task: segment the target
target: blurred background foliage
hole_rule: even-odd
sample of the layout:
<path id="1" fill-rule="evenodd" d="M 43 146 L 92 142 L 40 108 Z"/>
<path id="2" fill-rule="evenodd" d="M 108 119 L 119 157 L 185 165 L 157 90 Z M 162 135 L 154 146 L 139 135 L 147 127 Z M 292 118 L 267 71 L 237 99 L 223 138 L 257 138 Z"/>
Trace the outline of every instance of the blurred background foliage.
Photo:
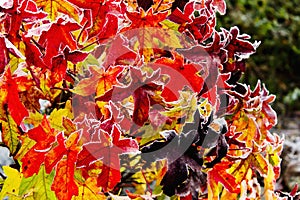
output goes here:
<path id="1" fill-rule="evenodd" d="M 226 15 L 217 17 L 218 21 L 217 31 L 221 27 L 228 29 L 236 24 L 240 29 L 241 33 L 247 33 L 252 37 L 252 41 L 256 40 L 261 41 L 261 45 L 257 48 L 257 53 L 251 56 L 247 63 L 247 70 L 242 80 L 254 87 L 258 79 L 265 83 L 270 92 L 277 95 L 277 99 L 274 107 L 278 114 L 284 115 L 288 115 L 292 114 L 294 110 L 300 110 L 300 33 L 300 11 L 299 0 L 284 1 L 280 0 L 227 0 L 227 11 Z"/>

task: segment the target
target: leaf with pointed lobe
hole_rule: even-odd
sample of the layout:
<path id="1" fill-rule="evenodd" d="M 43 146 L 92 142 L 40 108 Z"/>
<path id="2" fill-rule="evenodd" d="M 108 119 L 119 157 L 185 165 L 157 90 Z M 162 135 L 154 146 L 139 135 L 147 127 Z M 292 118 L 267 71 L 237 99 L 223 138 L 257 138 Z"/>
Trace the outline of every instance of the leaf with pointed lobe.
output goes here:
<path id="1" fill-rule="evenodd" d="M 225 0 L 213 0 L 212 5 L 216 7 L 218 12 L 222 15 L 224 15 L 226 12 L 226 4 Z"/>
<path id="2" fill-rule="evenodd" d="M 72 112 L 72 105 L 70 100 L 68 100 L 67 102 L 66 100 L 65 108 L 57 109 L 55 108 L 51 113 L 48 119 L 50 123 L 52 128 L 62 131 L 64 129 L 63 124 L 63 120 L 64 116 L 66 118 L 73 119 L 74 116 Z"/>
<path id="3" fill-rule="evenodd" d="M 8 39 L 14 44 L 20 41 L 20 36 L 19 31 L 23 21 L 27 22 L 27 25 L 31 23 L 35 24 L 36 23 L 47 16 L 47 13 L 44 12 L 39 10 L 38 9 L 34 1 L 30 0 L 25 0 L 21 2 L 15 1 L 14 2 L 14 6 L 5 12 L 9 13 L 10 20 L 13 20 L 13 23 L 9 23 L 10 27 L 9 26 Z"/>
<path id="4" fill-rule="evenodd" d="M 7 177 L 2 187 L 0 194 L 0 199 L 7 199 L 4 197 L 10 196 L 8 195 L 13 195 L 17 196 L 19 192 L 19 188 L 21 183 L 22 177 L 22 173 L 18 172 L 17 170 L 12 168 L 8 166 L 3 166 L 3 170 Z"/>
<path id="5" fill-rule="evenodd" d="M 56 165 L 56 172 L 51 188 L 55 192 L 57 199 L 62 199 L 71 200 L 74 195 L 78 195 L 78 187 L 75 181 L 74 175 L 75 171 L 75 164 L 77 160 L 77 156 L 81 148 L 78 144 L 80 137 L 79 132 L 73 132 L 66 140 L 62 134 L 58 135 L 58 145 L 49 152 L 46 156 L 45 164 L 46 172 Z M 58 156 L 56 159 L 56 155 Z M 48 160 L 50 161 L 48 164 Z"/>
<path id="6" fill-rule="evenodd" d="M 79 200 L 86 199 L 93 200 L 106 199 L 106 196 L 102 193 L 100 188 L 97 185 L 97 178 L 93 177 L 90 177 L 86 179 L 84 183 L 79 183 L 78 188 L 78 196 L 74 196 L 73 199 L 75 200 Z"/>
<path id="7" fill-rule="evenodd" d="M 120 66 L 116 66 L 114 67 L 110 67 L 104 71 L 100 74 L 99 80 L 97 84 L 96 92 L 96 96 L 101 96 L 105 94 L 105 93 L 113 88 L 113 86 L 118 85 L 118 83 L 117 79 L 119 75 L 124 69 L 124 67 Z"/>
<path id="8" fill-rule="evenodd" d="M 184 84 L 191 87 L 195 92 L 199 92 L 202 88 L 204 83 L 204 78 L 200 75 L 200 71 L 204 68 L 200 65 L 195 63 L 185 63 L 183 56 L 175 52 L 173 52 L 174 59 L 167 58 L 163 58 L 159 59 L 154 63 L 159 65 L 162 74 L 168 74 L 171 78 L 170 82 L 167 84 L 171 84 L 172 90 L 177 91 L 181 91 Z M 182 80 L 186 82 L 178 84 L 177 80 Z"/>
<path id="9" fill-rule="evenodd" d="M 239 193 L 238 183 L 236 181 L 234 176 L 230 174 L 226 171 L 231 164 L 230 162 L 223 162 L 217 164 L 207 173 L 208 175 L 207 179 L 208 181 L 208 195 L 212 198 L 218 198 L 219 194 L 218 183 L 220 183 L 228 190 L 233 193 Z"/>
<path id="10" fill-rule="evenodd" d="M 51 185 L 53 181 L 54 175 L 54 171 L 53 171 L 49 174 L 46 173 L 44 167 L 42 166 L 37 174 L 27 178 L 22 177 L 20 188 L 19 195 L 25 196 L 31 193 L 34 199 L 54 199 L 55 195 L 53 191 L 51 191 Z"/>
<path id="11" fill-rule="evenodd" d="M 66 0 L 37 0 L 35 1 L 38 7 L 43 8 L 43 10 L 47 13 L 48 13 L 49 18 L 53 21 L 59 16 L 59 12 L 62 13 L 66 14 L 71 17 L 77 21 L 79 21 L 79 17 L 80 13 L 79 9 L 70 3 Z"/>
<path id="12" fill-rule="evenodd" d="M 151 9 L 146 12 L 143 10 L 141 9 L 137 12 L 126 12 L 126 15 L 131 22 L 131 25 L 128 27 L 123 28 L 121 31 L 131 30 L 137 28 L 156 27 L 161 27 L 160 22 L 164 20 L 168 14 L 167 12 L 158 13 L 154 13 L 153 10 L 154 9 Z"/>
<path id="13" fill-rule="evenodd" d="M 83 147 L 82 151 L 78 154 L 77 167 L 83 167 L 88 166 L 98 160 L 102 160 L 103 164 L 101 173 L 98 177 L 98 181 L 97 182 L 98 186 L 103 187 L 104 191 L 109 191 L 121 180 L 119 155 L 126 153 L 133 153 L 138 151 L 138 145 L 136 141 L 132 139 L 126 138 L 121 140 L 121 131 L 114 124 L 111 135 L 104 131 L 99 133 L 99 141 L 89 142 L 91 143 L 86 143 Z"/>
<path id="14" fill-rule="evenodd" d="M 1 75 L 4 71 L 6 66 L 9 62 L 10 58 L 9 57 L 9 50 L 7 49 L 4 36 L 1 35 L 0 38 L 0 50 L 1 48 L 0 53 L 0 73 Z"/>
<path id="15" fill-rule="evenodd" d="M 32 129 L 27 132 L 29 138 L 36 141 L 36 143 L 24 156 L 21 160 L 22 162 L 22 169 L 23 173 L 26 178 L 31 176 L 39 171 L 41 164 L 44 162 L 46 153 L 49 151 L 52 145 L 55 140 L 57 133 L 51 126 L 49 121 L 47 119 L 45 115 L 42 121 L 39 126 Z"/>
<path id="16" fill-rule="evenodd" d="M 87 20 L 88 24 L 87 25 L 88 37 L 91 38 L 97 36 L 100 40 L 104 40 L 116 34 L 118 29 L 118 15 L 119 15 L 123 12 L 121 8 L 118 4 L 113 1 L 100 1 L 90 0 L 86 1 L 78 0 L 70 0 L 70 2 L 78 6 L 87 10 L 91 10 L 89 16 L 86 11 L 85 13 Z"/>
<path id="17" fill-rule="evenodd" d="M 117 78 L 124 68 L 121 66 L 117 66 L 115 67 L 110 67 L 106 70 L 102 68 L 94 67 L 90 67 L 90 70 L 92 74 L 92 76 L 88 78 L 83 79 L 76 85 L 74 89 L 73 88 L 74 93 L 84 96 L 87 96 L 96 93 L 96 96 L 103 96 L 105 93 L 113 88 L 113 86 L 118 84 Z"/>
<path id="18" fill-rule="evenodd" d="M 11 153 L 11 154 L 15 154 L 17 150 L 19 145 L 19 141 L 20 131 L 17 124 L 16 123 L 9 114 L 8 116 L 7 114 L 7 119 L 6 121 L 0 120 L 1 128 L 1 132 L 2 140 L 9 149 Z"/>
<path id="19" fill-rule="evenodd" d="M 18 91 L 18 87 L 13 77 L 12 77 L 10 69 L 8 69 L 5 74 L 6 87 L 7 91 L 7 102 L 8 110 L 10 114 L 18 126 L 19 125 L 20 125 L 24 117 L 28 116 L 29 115 L 28 111 L 24 106 L 20 100 L 19 98 Z"/>
<path id="20" fill-rule="evenodd" d="M 52 64 L 52 58 L 58 55 L 60 50 L 60 49 L 64 49 L 67 45 L 69 47 L 71 51 L 77 50 L 78 46 L 76 41 L 71 32 L 77 30 L 81 28 L 79 24 L 70 21 L 66 21 L 61 18 L 59 18 L 56 23 L 52 23 L 48 31 L 43 31 L 39 39 L 39 44 L 45 48 L 45 54 L 43 58 L 44 63 L 50 68 L 51 68 Z M 58 37 L 53 37 L 53 35 L 55 35 Z M 61 34 L 56 34 L 59 33 Z"/>

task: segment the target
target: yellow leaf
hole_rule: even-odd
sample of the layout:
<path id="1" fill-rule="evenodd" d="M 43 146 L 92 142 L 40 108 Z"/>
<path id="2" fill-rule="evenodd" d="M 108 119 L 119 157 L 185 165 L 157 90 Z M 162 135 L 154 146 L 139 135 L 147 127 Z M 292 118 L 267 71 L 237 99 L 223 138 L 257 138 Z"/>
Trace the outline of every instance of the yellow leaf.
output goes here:
<path id="1" fill-rule="evenodd" d="M 53 21 L 55 21 L 55 20 L 59 14 L 58 12 L 60 12 L 68 15 L 74 19 L 78 22 L 79 20 L 79 15 L 80 13 L 78 9 L 73 5 L 67 1 L 65 0 L 36 0 L 36 2 L 39 7 L 43 7 L 43 10 L 49 14 L 49 18 Z"/>
<path id="2" fill-rule="evenodd" d="M 105 195 L 101 192 L 101 187 L 100 189 L 97 185 L 97 178 L 95 177 L 89 177 L 84 183 L 80 183 L 78 189 L 79 189 L 78 192 L 79 195 L 77 196 L 73 196 L 72 200 L 80 200 L 84 199 L 93 200 L 103 200 L 107 199 Z"/>
<path id="3" fill-rule="evenodd" d="M 3 166 L 3 170 L 7 178 L 4 183 L 3 187 L 0 194 L 0 199 L 4 199 L 6 196 L 11 195 L 16 195 L 16 197 L 19 193 L 19 189 L 22 178 L 22 174 L 15 169 L 12 168 L 7 166 Z M 13 199 L 15 198 L 11 198 L 9 199 Z"/>
<path id="4" fill-rule="evenodd" d="M 7 121 L 5 121 L 1 120 L 0 122 L 2 126 L 2 138 L 3 142 L 7 145 L 11 153 L 14 154 L 17 149 L 17 147 L 19 143 L 19 135 L 20 135 L 18 127 L 15 121 L 14 121 L 10 115 L 7 115 Z"/>
<path id="5" fill-rule="evenodd" d="M 15 159 L 21 160 L 25 155 L 36 143 L 37 142 L 29 138 L 27 134 L 25 135 L 20 136 L 21 142 L 22 143 L 21 147 L 18 152 L 16 156 L 15 155 Z"/>
<path id="6" fill-rule="evenodd" d="M 63 117 L 70 118 L 68 119 L 73 119 L 74 117 L 73 113 L 72 112 L 72 108 L 71 101 L 68 100 L 65 105 L 65 108 L 61 109 L 54 109 L 51 113 L 49 119 L 49 121 L 52 127 L 56 129 L 61 131 L 64 130 L 63 123 Z"/>

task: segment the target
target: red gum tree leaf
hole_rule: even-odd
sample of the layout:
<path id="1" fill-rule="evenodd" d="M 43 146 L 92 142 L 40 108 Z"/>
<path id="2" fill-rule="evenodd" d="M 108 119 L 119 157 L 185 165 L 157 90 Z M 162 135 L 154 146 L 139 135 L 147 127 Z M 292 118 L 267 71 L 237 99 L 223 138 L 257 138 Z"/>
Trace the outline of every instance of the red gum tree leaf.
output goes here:
<path id="1" fill-rule="evenodd" d="M 129 42 L 124 40 L 121 36 L 117 36 L 112 42 L 110 47 L 109 48 L 105 61 L 103 65 L 106 67 L 110 65 L 115 65 L 113 64 L 120 65 L 127 65 L 132 63 L 136 60 L 137 56 L 137 54 L 127 47 L 125 44 Z"/>
<path id="2" fill-rule="evenodd" d="M 78 153 L 81 149 L 77 144 L 79 140 L 80 136 L 79 132 L 73 132 L 66 140 L 61 132 L 57 137 L 58 145 L 50 151 L 48 153 L 46 156 L 45 165 L 47 173 L 50 173 L 52 168 L 57 164 L 56 168 L 56 172 L 53 183 L 51 188 L 55 193 L 58 199 L 67 200 L 71 200 L 73 195 L 78 195 L 78 187 L 75 182 L 74 177 L 75 165 L 77 158 Z"/>
<path id="3" fill-rule="evenodd" d="M 125 31 L 134 29 L 138 28 L 151 27 L 161 27 L 160 22 L 164 20 L 167 17 L 168 13 L 168 12 L 157 13 L 153 13 L 153 9 L 149 9 L 146 13 L 141 7 L 139 10 L 139 12 L 126 12 L 126 15 L 131 22 L 130 26 L 123 29 L 120 31 Z"/>
<path id="4" fill-rule="evenodd" d="M 217 183 L 221 183 L 229 192 L 234 193 L 239 193 L 240 189 L 238 188 L 238 184 L 236 183 L 235 178 L 234 176 L 226 172 L 226 171 L 232 163 L 228 162 L 223 162 L 215 165 L 214 168 L 207 172 L 208 176 L 209 177 L 207 177 L 209 189 L 208 195 L 214 198 L 218 197 L 219 194 L 218 185 Z"/>
<path id="5" fill-rule="evenodd" d="M 119 129 L 114 124 L 111 135 L 103 131 L 99 133 L 100 141 L 95 142 L 91 142 L 84 145 L 82 151 L 78 154 L 77 167 L 87 167 L 94 162 L 101 159 L 103 163 L 102 171 L 98 178 L 98 186 L 103 187 L 104 191 L 109 191 L 119 182 L 121 177 L 120 172 L 120 167 L 119 154 L 129 153 L 138 151 L 138 145 L 136 141 L 132 139 L 127 138 L 125 139 L 121 139 L 121 133 Z"/>
<path id="6" fill-rule="evenodd" d="M 187 3 L 184 7 L 183 12 L 178 8 L 176 8 L 168 18 L 169 19 L 174 22 L 175 22 L 179 24 L 187 23 L 191 23 L 192 21 L 191 16 L 194 11 L 194 2 L 189 2 L 191 3 Z"/>
<path id="7" fill-rule="evenodd" d="M 34 44 L 30 41 L 31 39 L 23 36 L 22 39 L 26 46 L 25 53 L 26 58 L 26 62 L 28 66 L 33 66 L 38 67 L 44 69 L 47 67 L 43 60 L 42 59 L 42 54 L 41 49 L 40 49 Z"/>
<path id="8" fill-rule="evenodd" d="M 0 74 L 4 73 L 5 67 L 9 62 L 10 58 L 9 57 L 9 52 L 6 46 L 5 39 L 5 37 L 1 35 L 0 36 Z"/>
<path id="9" fill-rule="evenodd" d="M 126 98 L 132 95 L 134 99 L 134 109 L 132 119 L 135 124 L 141 126 L 148 120 L 149 116 L 149 110 L 151 105 L 158 104 L 165 106 L 164 98 L 158 95 L 163 89 L 162 85 L 155 83 L 156 80 L 160 78 L 160 70 L 155 71 L 149 76 L 143 77 L 145 76 L 141 70 L 132 67 L 127 70 L 130 72 L 130 76 L 131 82 L 127 87 L 117 87 L 112 90 L 108 92 L 111 97 L 109 98 L 114 102 L 121 101 Z M 104 98 L 98 98 L 99 101 Z M 121 77 L 121 79 L 125 77 Z"/>
<path id="10" fill-rule="evenodd" d="M 85 17 L 87 18 L 88 24 L 85 26 L 89 28 L 88 29 L 89 38 L 91 38 L 97 36 L 100 40 L 102 39 L 106 39 L 116 34 L 118 29 L 118 18 L 116 15 L 120 14 L 122 12 L 120 7 L 112 1 L 108 1 L 104 2 L 103 0 L 98 1 L 92 0 L 83 1 L 81 0 L 70 0 L 70 2 L 78 6 L 87 10 L 87 12 L 85 12 Z"/>
<path id="11" fill-rule="evenodd" d="M 51 128 L 50 124 L 45 115 L 43 119 L 43 120 L 39 126 L 28 131 L 28 134 L 27 132 L 29 138 L 34 140 L 36 143 L 25 155 L 21 160 L 23 164 L 22 165 L 22 169 L 24 176 L 25 177 L 29 177 L 33 175 L 34 173 L 38 173 L 40 167 L 43 162 L 44 162 L 46 153 L 50 150 L 51 147 L 53 142 L 55 142 L 55 138 L 57 133 L 53 128 Z"/>
<path id="12" fill-rule="evenodd" d="M 200 71 L 204 68 L 198 64 L 192 63 L 186 64 L 184 60 L 184 57 L 177 53 L 173 52 L 174 59 L 168 58 L 163 58 L 159 59 L 154 63 L 159 65 L 162 74 L 166 74 L 170 75 L 171 79 L 169 83 L 168 83 L 172 88 L 172 92 L 182 90 L 182 86 L 186 85 L 190 86 L 195 92 L 200 92 L 203 86 L 204 82 L 204 78 L 200 75 Z M 182 80 L 183 81 L 178 84 L 178 80 Z"/>
<path id="13" fill-rule="evenodd" d="M 29 0 L 24 0 L 19 5 L 18 1 L 14 1 L 14 4 L 12 8 L 5 11 L 5 12 L 9 14 L 10 21 L 11 21 L 8 35 L 8 39 L 14 43 L 20 41 L 19 37 L 19 33 L 20 27 L 23 21 L 30 22 L 36 22 L 40 19 L 46 18 L 47 14 L 47 13 L 38 10 L 37 6 L 36 5 L 33 1 Z"/>
<path id="14" fill-rule="evenodd" d="M 215 6 L 222 16 L 223 15 L 226 13 L 226 4 L 225 0 L 213 0 L 212 5 Z"/>
<path id="15" fill-rule="evenodd" d="M 77 49 L 77 43 L 73 36 L 72 36 L 71 32 L 77 30 L 81 28 L 77 23 L 74 23 L 69 21 L 65 21 L 61 18 L 59 18 L 57 22 L 52 24 L 49 30 L 47 31 L 43 31 L 41 35 L 39 40 L 39 44 L 45 47 L 46 52 L 43 58 L 44 63 L 50 68 L 51 68 L 51 59 L 59 54 L 59 51 L 67 46 L 69 47 L 71 51 L 73 51 Z M 55 35 L 57 37 L 52 37 Z"/>
<path id="16" fill-rule="evenodd" d="M 18 87 L 15 80 L 12 78 L 11 74 L 10 69 L 8 69 L 5 75 L 6 80 L 7 94 L 7 100 L 8 108 L 9 112 L 14 120 L 17 124 L 18 125 L 20 125 L 24 117 L 28 116 L 29 115 L 28 111 L 24 106 L 20 100 L 19 98 L 18 91 Z"/>

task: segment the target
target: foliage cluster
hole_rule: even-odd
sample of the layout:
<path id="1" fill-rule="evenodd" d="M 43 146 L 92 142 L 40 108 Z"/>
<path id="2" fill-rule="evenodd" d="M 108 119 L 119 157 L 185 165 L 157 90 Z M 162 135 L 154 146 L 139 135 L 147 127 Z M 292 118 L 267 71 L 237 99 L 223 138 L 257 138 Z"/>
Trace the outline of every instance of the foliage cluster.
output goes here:
<path id="1" fill-rule="evenodd" d="M 255 56 L 250 58 L 248 64 L 248 69 L 246 74 L 245 81 L 254 85 L 258 78 L 264 81 L 272 93 L 276 94 L 277 98 L 276 105 L 276 110 L 283 112 L 299 109 L 298 97 L 296 100 L 292 98 L 293 91 L 300 88 L 299 70 L 300 56 L 299 46 L 300 42 L 300 9 L 297 0 L 287 1 L 282 1 L 276 0 L 272 1 L 260 0 L 248 1 L 244 0 L 238 1 L 227 1 L 227 15 L 218 20 L 218 26 L 229 27 L 236 25 L 242 30 L 253 36 L 255 40 L 263 41 L 257 53 L 261 56 Z M 288 100 L 290 102 L 289 107 L 285 107 Z"/>
<path id="2" fill-rule="evenodd" d="M 182 0 L 126 1 L 118 0 L 45 0 L 16 0 L 1 2 L 0 69 L 0 116 L 2 145 L 8 148 L 16 163 L 15 168 L 4 166 L 5 176 L 0 198 L 19 199 L 103 199 L 124 196 L 131 199 L 163 199 L 169 196 L 173 199 L 275 199 L 283 199 L 282 194 L 275 191 L 276 180 L 280 173 L 280 156 L 283 140 L 269 130 L 277 123 L 277 115 L 270 105 L 275 99 L 259 81 L 253 90 L 247 85 L 238 82 L 245 70 L 245 60 L 255 52 L 258 42 L 249 43 L 250 36 L 240 33 L 238 27 L 216 31 L 216 13 L 224 14 L 226 9 L 225 0 L 186 1 Z M 296 195 L 294 190 L 288 197 Z"/>

